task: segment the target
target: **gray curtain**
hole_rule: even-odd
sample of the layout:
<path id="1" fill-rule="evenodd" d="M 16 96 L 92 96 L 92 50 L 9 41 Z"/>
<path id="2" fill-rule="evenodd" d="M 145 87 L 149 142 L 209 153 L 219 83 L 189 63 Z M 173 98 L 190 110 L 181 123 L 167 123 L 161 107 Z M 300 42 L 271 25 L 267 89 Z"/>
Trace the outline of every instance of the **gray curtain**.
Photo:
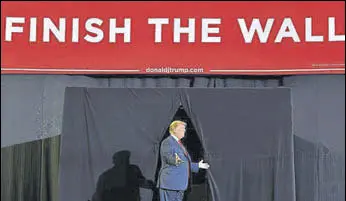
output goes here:
<path id="1" fill-rule="evenodd" d="M 144 176 L 148 180 L 156 181 L 154 177 L 158 158 L 155 154 L 158 152 L 160 141 L 164 135 L 166 130 L 161 128 L 167 128 L 170 122 L 179 106 L 179 96 L 177 91 L 172 89 L 157 89 L 143 90 L 139 91 L 126 89 L 121 89 L 115 92 L 111 89 L 103 89 L 69 88 L 65 91 L 69 98 L 65 102 L 65 111 L 68 110 L 70 115 L 65 115 L 62 139 L 61 156 L 60 173 L 60 200 L 86 200 L 91 199 L 96 187 L 96 183 L 100 181 L 99 188 L 110 185 L 117 186 L 131 186 L 138 182 L 127 180 L 124 176 L 127 172 L 121 168 L 133 168 L 138 169 L 138 172 L 129 170 L 129 174 L 136 174 Z M 112 169 L 112 155 L 125 150 L 130 153 L 130 158 L 131 166 L 116 166 Z M 138 191 L 134 188 L 131 194 L 122 194 L 129 200 L 137 200 L 137 195 L 132 195 Z M 149 199 L 152 195 L 152 191 L 143 189 L 140 197 Z M 102 180 L 105 175 L 113 178 L 111 184 Z M 115 175 L 108 171 L 122 171 Z M 137 143 L 133 143 L 133 139 L 140 139 Z M 72 182 L 71 178 L 80 178 Z M 125 200 L 118 195 L 118 200 Z M 151 114 L 144 116 L 138 114 Z M 156 110 L 152 110 L 154 106 Z M 79 163 L 76 167 L 75 163 Z"/>
<path id="2" fill-rule="evenodd" d="M 84 87 L 82 86 L 93 87 L 108 87 L 108 82 L 104 79 L 94 79 L 83 76 L 29 75 L 1 75 L 1 147 L 33 141 L 55 136 L 60 135 L 61 131 L 64 96 L 65 87 L 69 86 Z"/>
<path id="3" fill-rule="evenodd" d="M 314 76 L 298 76 L 288 77 L 283 80 L 284 84 L 292 89 L 293 122 L 295 161 L 296 189 L 296 194 L 297 200 L 332 201 L 345 201 L 345 100 L 345 75 L 316 75 Z"/>
<path id="4" fill-rule="evenodd" d="M 214 171 L 208 171 L 208 178 L 212 196 L 214 201 L 232 200 L 243 201 L 261 200 L 266 201 L 294 201 L 294 181 L 292 143 L 290 89 L 286 88 L 269 89 L 261 88 L 256 90 L 247 88 L 232 91 L 227 89 L 214 89 L 206 93 L 204 90 L 185 90 L 182 103 L 187 113 L 191 118 L 206 151 L 205 159 L 211 163 Z M 216 153 L 223 156 L 215 157 Z M 226 172 L 220 174 L 220 169 Z"/>
<path id="5" fill-rule="evenodd" d="M 312 75 L 280 77 L 142 77 L 134 77 L 94 78 L 83 76 L 53 75 L 1 75 L 1 143 L 2 151 L 1 155 L 2 199 L 18 201 L 25 197 L 26 201 L 31 200 L 36 201 L 55 200 L 58 191 L 57 178 L 58 172 L 57 167 L 59 155 L 57 151 L 59 146 L 59 136 L 61 129 L 65 87 L 71 86 L 86 87 L 126 87 L 130 88 L 149 87 L 204 87 L 213 88 L 236 87 L 276 87 L 283 86 L 292 88 L 294 147 L 295 188 L 297 201 L 345 201 L 345 150 L 344 138 L 345 132 L 345 75 Z M 33 189 L 28 192 L 24 193 L 25 185 L 30 185 Z M 31 170 L 27 167 L 36 162 L 40 163 Z M 50 174 L 42 176 L 43 169 Z M 47 192 L 47 196 L 43 196 L 41 192 Z M 48 168 L 47 164 L 54 164 Z"/>
<path id="6" fill-rule="evenodd" d="M 59 135 L 62 127 L 62 115 L 64 99 L 64 92 L 66 87 L 98 87 L 102 88 L 113 87 L 124 88 L 122 87 L 133 88 L 139 88 L 143 87 L 147 88 L 158 87 L 204 87 L 213 88 L 236 87 L 276 87 L 283 81 L 279 78 L 273 78 L 269 79 L 265 78 L 259 79 L 249 78 L 245 79 L 241 78 L 222 78 L 194 77 L 170 78 L 154 77 L 144 78 L 140 77 L 132 78 L 92 78 L 84 76 L 52 75 L 1 75 L 1 120 L 2 124 L 1 129 L 1 147 L 42 139 Z"/>

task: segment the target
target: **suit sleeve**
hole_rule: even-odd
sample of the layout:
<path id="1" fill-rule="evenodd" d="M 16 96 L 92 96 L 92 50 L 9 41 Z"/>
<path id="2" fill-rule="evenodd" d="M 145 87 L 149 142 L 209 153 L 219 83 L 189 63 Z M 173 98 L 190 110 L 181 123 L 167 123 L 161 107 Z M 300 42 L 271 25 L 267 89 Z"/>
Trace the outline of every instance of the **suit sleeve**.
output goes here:
<path id="1" fill-rule="evenodd" d="M 168 164 L 172 165 L 176 165 L 176 162 L 173 148 L 169 145 L 168 141 L 163 141 L 161 145 L 160 153 L 163 158 Z"/>
<path id="2" fill-rule="evenodd" d="M 198 173 L 199 172 L 199 168 L 198 163 L 191 162 L 191 171 L 195 173 Z"/>

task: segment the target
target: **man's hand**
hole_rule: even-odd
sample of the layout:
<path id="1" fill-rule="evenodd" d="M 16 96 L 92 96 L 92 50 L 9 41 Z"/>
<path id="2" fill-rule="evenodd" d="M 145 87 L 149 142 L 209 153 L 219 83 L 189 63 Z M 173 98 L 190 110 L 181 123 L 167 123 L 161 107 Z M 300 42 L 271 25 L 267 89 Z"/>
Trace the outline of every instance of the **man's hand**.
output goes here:
<path id="1" fill-rule="evenodd" d="M 175 155 L 176 165 L 178 165 L 183 162 L 183 159 L 182 161 L 176 152 Z"/>
<path id="2" fill-rule="evenodd" d="M 202 160 L 198 163 L 198 167 L 202 169 L 208 169 L 210 167 L 208 163 L 203 163 L 203 160 Z"/>

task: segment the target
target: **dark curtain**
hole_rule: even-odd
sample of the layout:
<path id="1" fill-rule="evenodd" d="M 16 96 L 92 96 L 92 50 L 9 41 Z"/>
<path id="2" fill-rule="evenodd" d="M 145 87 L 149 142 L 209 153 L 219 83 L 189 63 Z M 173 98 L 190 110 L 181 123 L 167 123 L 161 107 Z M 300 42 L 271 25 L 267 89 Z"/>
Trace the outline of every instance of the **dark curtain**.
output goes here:
<path id="1" fill-rule="evenodd" d="M 255 199 L 259 201 L 291 201 L 294 197 L 293 164 L 292 144 L 290 90 L 286 89 L 136 89 L 90 89 L 68 88 L 66 94 L 62 140 L 62 151 L 60 167 L 60 190 L 61 200 L 87 200 L 95 187 L 97 177 L 109 166 L 109 159 L 113 154 L 123 150 L 129 151 L 131 162 L 144 176 L 147 180 L 152 179 L 156 170 L 158 155 L 158 146 L 173 117 L 181 102 L 191 116 L 205 149 L 205 160 L 209 162 L 212 167 L 208 175 L 213 201 L 229 200 L 250 201 Z M 103 180 L 101 186 L 102 196 L 96 201 L 115 200 L 123 200 L 124 192 L 130 188 L 126 183 L 135 182 L 126 178 L 126 171 L 132 168 L 124 168 L 123 174 L 115 174 L 122 169 L 118 166 L 107 172 L 108 178 Z M 150 194 L 138 193 L 138 197 L 132 197 L 124 200 L 129 201 L 140 200 L 147 201 L 152 200 Z M 141 191 L 136 181 L 136 186 L 132 193 Z"/>
<path id="2" fill-rule="evenodd" d="M 59 75 L 1 75 L 1 179 L 1 197 L 5 200 L 16 200 L 35 201 L 58 200 L 58 164 L 64 93 L 66 87 L 131 87 L 138 88 L 171 87 L 224 88 L 235 87 L 272 87 L 285 86 L 291 88 L 292 92 L 293 120 L 294 146 L 295 188 L 297 201 L 305 201 L 309 200 L 320 201 L 345 201 L 345 195 L 345 112 L 345 75 L 314 75 L 275 77 L 234 76 L 214 77 L 123 77 L 117 76 L 110 78 L 99 76 L 95 77 Z M 20 189 L 32 189 L 25 192 Z M 47 184 L 42 184 L 43 180 Z"/>
<path id="3" fill-rule="evenodd" d="M 145 90 L 123 89 L 93 89 L 67 88 L 66 93 L 64 121 L 60 170 L 60 200 L 66 200 L 85 201 L 92 198 L 95 191 L 99 187 L 101 191 L 109 193 L 109 198 L 95 199 L 95 201 L 114 200 L 123 200 L 126 196 L 128 201 L 139 200 L 139 195 L 144 200 L 149 200 L 153 193 L 150 187 L 140 192 L 138 186 L 147 184 L 154 183 L 159 150 L 159 144 L 172 118 L 179 106 L 179 97 L 175 89 L 155 89 Z M 129 168 L 122 163 L 113 168 L 112 159 L 118 152 L 123 153 L 128 152 Z M 127 178 L 126 174 L 130 175 L 137 174 L 146 179 L 142 181 L 135 181 Z M 126 173 L 131 166 L 137 172 Z M 102 179 L 104 174 L 114 178 Z M 123 193 L 129 188 L 133 188 L 131 192 Z M 112 192 L 116 186 L 119 191 Z"/>
<path id="4" fill-rule="evenodd" d="M 119 77 L 107 78 L 97 77 L 93 78 L 85 76 L 49 75 L 1 75 L 1 147 L 33 141 L 56 136 L 61 134 L 65 87 L 87 87 L 108 88 L 112 87 L 119 88 L 172 88 L 176 87 L 211 88 L 238 87 L 276 87 L 283 81 L 278 78 L 266 77 L 258 78 L 254 77 L 250 78 L 237 78 L 227 77 L 223 78 L 213 77 L 137 77 Z"/>
<path id="5" fill-rule="evenodd" d="M 292 143 L 290 89 L 252 89 L 248 88 L 235 90 L 223 89 L 204 90 L 190 89 L 183 90 L 182 102 L 196 129 L 205 147 L 205 159 L 211 163 L 212 167 L 208 174 L 208 181 L 211 188 L 212 200 L 217 201 L 229 200 L 248 201 L 256 200 L 261 201 L 289 201 L 294 200 L 294 183 Z"/>
<path id="6" fill-rule="evenodd" d="M 9 201 L 59 201 L 58 192 L 58 185 L 59 175 L 58 175 L 60 152 L 60 136 L 58 136 L 49 138 L 6 147 L 1 149 L 1 199 Z"/>
<path id="7" fill-rule="evenodd" d="M 292 93 L 294 145 L 294 158 L 296 193 L 296 201 L 312 200 L 321 201 L 345 201 L 345 75 L 317 75 L 315 76 L 298 76 L 286 77 L 283 81 L 284 85 L 291 88 Z"/>

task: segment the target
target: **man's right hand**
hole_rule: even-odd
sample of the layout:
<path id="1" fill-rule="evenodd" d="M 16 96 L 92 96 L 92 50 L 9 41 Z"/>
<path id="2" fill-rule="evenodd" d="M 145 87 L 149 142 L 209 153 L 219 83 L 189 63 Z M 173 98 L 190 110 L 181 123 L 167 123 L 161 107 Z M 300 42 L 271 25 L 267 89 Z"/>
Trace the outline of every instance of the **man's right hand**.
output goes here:
<path id="1" fill-rule="evenodd" d="M 178 165 L 184 161 L 182 160 L 181 160 L 177 153 L 175 153 L 175 157 L 176 165 Z"/>

